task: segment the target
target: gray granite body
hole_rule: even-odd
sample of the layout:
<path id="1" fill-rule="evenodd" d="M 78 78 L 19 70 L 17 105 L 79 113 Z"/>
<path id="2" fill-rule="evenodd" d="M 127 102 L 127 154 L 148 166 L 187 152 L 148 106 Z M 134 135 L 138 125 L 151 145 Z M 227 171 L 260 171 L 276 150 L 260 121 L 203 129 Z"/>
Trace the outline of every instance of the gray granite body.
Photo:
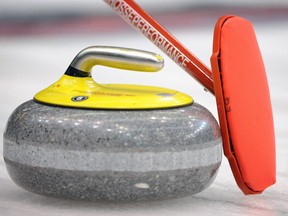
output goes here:
<path id="1" fill-rule="evenodd" d="M 9 175 L 19 185 L 25 189 L 43 195 L 63 198 L 76 199 L 123 201 L 149 200 L 182 197 L 200 192 L 209 186 L 215 178 L 221 162 L 222 152 L 222 142 L 218 124 L 210 112 L 202 106 L 196 103 L 192 105 L 170 109 L 148 110 L 99 110 L 77 109 L 49 106 L 30 100 L 17 108 L 9 118 L 4 134 L 4 158 Z"/>

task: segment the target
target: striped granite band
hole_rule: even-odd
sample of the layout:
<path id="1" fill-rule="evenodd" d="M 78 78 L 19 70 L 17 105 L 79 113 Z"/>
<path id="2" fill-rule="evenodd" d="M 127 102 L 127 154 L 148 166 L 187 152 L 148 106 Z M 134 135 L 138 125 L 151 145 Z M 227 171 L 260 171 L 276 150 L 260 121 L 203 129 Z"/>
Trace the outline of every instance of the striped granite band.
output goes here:
<path id="1" fill-rule="evenodd" d="M 167 151 L 153 152 L 149 147 L 146 151 L 116 152 L 106 152 L 70 150 L 51 149 L 29 145 L 18 145 L 14 142 L 9 140 L 5 140 L 4 155 L 6 159 L 30 166 L 50 168 L 59 169 L 85 171 L 107 171 L 105 170 L 116 171 L 146 172 L 149 171 L 163 171 L 184 169 L 188 169 L 211 165 L 221 162 L 222 156 L 222 140 L 220 138 L 214 141 L 214 145 L 210 145 L 206 148 L 195 149 L 195 147 L 190 149 L 189 148 L 178 151 Z"/>

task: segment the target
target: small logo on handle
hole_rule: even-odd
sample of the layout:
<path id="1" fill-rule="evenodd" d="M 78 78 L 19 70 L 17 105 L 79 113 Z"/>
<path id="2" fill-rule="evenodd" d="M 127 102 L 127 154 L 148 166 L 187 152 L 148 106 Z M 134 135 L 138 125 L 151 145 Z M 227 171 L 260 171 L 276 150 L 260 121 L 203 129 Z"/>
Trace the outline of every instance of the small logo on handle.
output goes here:
<path id="1" fill-rule="evenodd" d="M 79 102 L 87 100 L 89 98 L 86 96 L 74 96 L 76 97 L 72 97 L 71 100 L 74 102 Z"/>

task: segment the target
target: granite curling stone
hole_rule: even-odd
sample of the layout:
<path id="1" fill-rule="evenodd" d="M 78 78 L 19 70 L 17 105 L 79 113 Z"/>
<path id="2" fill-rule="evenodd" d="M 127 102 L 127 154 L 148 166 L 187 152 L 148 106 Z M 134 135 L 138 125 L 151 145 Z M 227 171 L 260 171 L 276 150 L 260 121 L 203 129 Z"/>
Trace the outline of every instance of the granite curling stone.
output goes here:
<path id="1" fill-rule="evenodd" d="M 150 87 L 149 95 L 153 91 L 151 98 L 139 90 L 135 94 L 127 89 L 132 87 L 136 90 L 139 86 L 106 85 L 99 90 L 100 84 L 96 83 L 91 87 L 91 74 L 78 78 L 75 73 L 78 69 L 82 73 L 86 72 L 82 66 L 73 65 L 77 58 L 71 64 L 64 76 L 72 79 L 85 79 L 89 84 L 90 91 L 83 90 L 83 85 L 77 93 L 78 86 L 73 83 L 72 95 L 66 93 L 62 95 L 62 101 L 56 96 L 50 98 L 55 89 L 59 90 L 59 86 L 70 83 L 63 79 L 44 90 L 44 96 L 39 95 L 19 106 L 10 116 L 4 134 L 4 158 L 9 175 L 16 184 L 29 191 L 42 195 L 60 198 L 111 201 L 133 201 L 167 199 L 181 197 L 198 193 L 205 189 L 212 183 L 216 176 L 222 159 L 222 143 L 219 126 L 212 114 L 204 107 L 194 101 L 188 96 L 176 91 L 167 89 Z M 117 60 L 122 56 L 121 61 L 130 65 L 134 62 L 135 50 L 111 47 L 91 47 L 79 52 L 87 54 L 85 58 L 92 59 L 86 52 L 92 52 L 94 56 L 101 52 L 113 51 L 117 53 Z M 127 90 L 130 96 L 123 96 L 120 104 L 114 103 L 115 110 L 109 107 L 112 99 L 120 96 L 112 93 L 115 89 L 122 93 Z M 155 103 L 148 103 L 154 100 L 155 94 L 160 98 L 159 107 L 155 108 Z M 97 105 L 93 104 L 98 97 L 106 97 L 107 105 L 104 100 Z M 65 105 L 65 97 L 77 105 Z M 139 70 L 139 57 L 136 65 L 130 68 Z M 117 68 L 127 68 L 124 63 Z M 101 93 L 95 95 L 95 87 Z M 142 55 L 147 52 L 136 50 Z M 185 99 L 179 105 L 179 98 Z M 74 74 L 67 73 L 72 68 Z M 147 99 L 143 108 L 143 98 Z M 158 65 L 160 60 L 157 55 Z M 141 64 L 153 64 L 145 62 Z M 171 104 L 165 104 L 174 100 Z"/>

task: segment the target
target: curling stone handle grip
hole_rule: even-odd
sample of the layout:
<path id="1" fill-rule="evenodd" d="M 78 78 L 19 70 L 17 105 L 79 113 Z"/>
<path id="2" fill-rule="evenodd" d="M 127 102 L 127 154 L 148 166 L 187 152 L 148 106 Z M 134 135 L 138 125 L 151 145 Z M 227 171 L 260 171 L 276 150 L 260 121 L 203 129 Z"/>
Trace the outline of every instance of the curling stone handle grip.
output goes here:
<path id="1" fill-rule="evenodd" d="M 147 72 L 155 72 L 160 70 L 164 65 L 164 60 L 160 55 L 150 52 L 134 49 L 125 48 L 108 46 L 93 46 L 84 49 L 80 51 L 71 63 L 70 67 L 74 68 L 82 72 L 90 74 L 92 69 L 95 65 L 99 65 L 122 69 L 138 71 Z"/>

